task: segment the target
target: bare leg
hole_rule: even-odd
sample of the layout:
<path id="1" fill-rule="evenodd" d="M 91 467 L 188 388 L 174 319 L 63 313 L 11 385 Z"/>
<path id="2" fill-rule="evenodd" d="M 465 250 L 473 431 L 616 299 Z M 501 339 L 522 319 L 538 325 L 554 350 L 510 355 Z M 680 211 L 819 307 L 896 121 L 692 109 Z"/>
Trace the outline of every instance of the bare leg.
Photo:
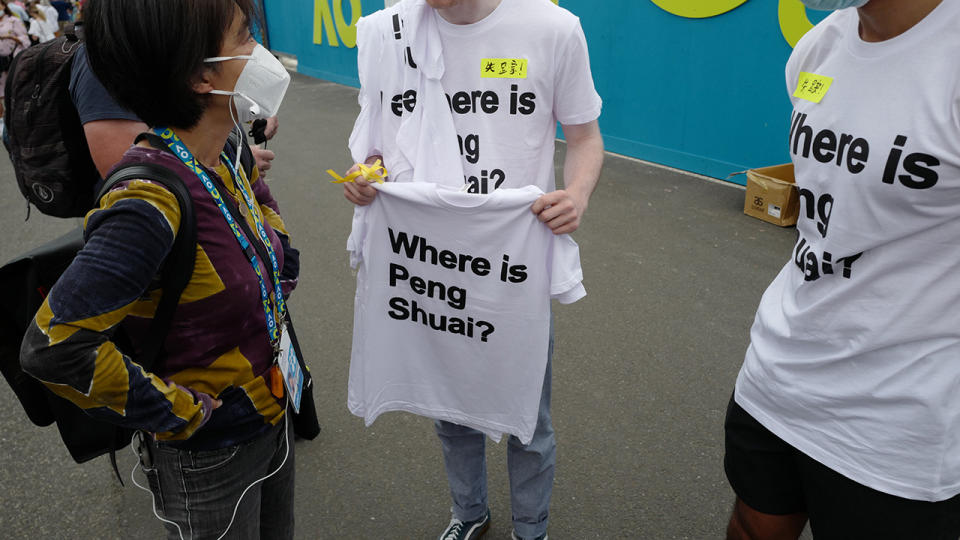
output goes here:
<path id="1" fill-rule="evenodd" d="M 806 512 L 783 515 L 765 514 L 753 509 L 737 497 L 727 530 L 727 540 L 796 540 L 800 536 L 807 521 L 807 516 Z"/>

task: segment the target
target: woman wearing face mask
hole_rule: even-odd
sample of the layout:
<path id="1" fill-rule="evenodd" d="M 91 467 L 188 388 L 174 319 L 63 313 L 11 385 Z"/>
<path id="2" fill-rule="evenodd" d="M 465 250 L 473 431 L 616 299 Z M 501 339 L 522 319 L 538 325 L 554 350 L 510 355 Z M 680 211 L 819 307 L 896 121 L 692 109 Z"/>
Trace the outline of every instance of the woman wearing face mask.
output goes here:
<path id="1" fill-rule="evenodd" d="M 155 163 L 173 171 L 188 189 L 196 218 L 197 248 L 193 275 L 183 292 L 163 348 L 165 354 L 148 373 L 136 364 L 137 357 L 111 342 L 116 327 L 122 326 L 136 351 L 143 345 L 160 295 L 154 280 L 181 229 L 180 207 L 172 192 L 148 179 L 123 182 L 107 194 L 85 220 L 85 246 L 46 299 L 24 341 L 21 358 L 23 369 L 92 415 L 142 432 L 138 463 L 148 480 L 155 511 L 164 522 L 170 538 L 292 538 L 293 530 L 294 453 L 287 400 L 276 354 L 285 334 L 285 297 L 296 283 L 295 255 L 275 201 L 254 168 L 249 177 L 224 148 L 230 134 L 241 121 L 275 115 L 290 78 L 278 61 L 253 40 L 249 31 L 254 12 L 251 0 L 90 0 L 85 6 L 87 52 L 92 68 L 117 101 L 154 129 L 127 152 L 119 165 Z"/>
<path id="2" fill-rule="evenodd" d="M 808 520 L 815 538 L 860 539 L 957 539 L 960 532 L 960 193 L 960 2 L 944 0 L 802 0 L 809 8 L 838 9 L 800 40 L 786 66 L 786 86 L 794 106 L 789 142 L 801 199 L 798 240 L 789 261 L 763 295 L 751 333 L 751 342 L 727 411 L 725 470 L 737 497 L 728 530 L 728 539 L 797 539 Z"/>

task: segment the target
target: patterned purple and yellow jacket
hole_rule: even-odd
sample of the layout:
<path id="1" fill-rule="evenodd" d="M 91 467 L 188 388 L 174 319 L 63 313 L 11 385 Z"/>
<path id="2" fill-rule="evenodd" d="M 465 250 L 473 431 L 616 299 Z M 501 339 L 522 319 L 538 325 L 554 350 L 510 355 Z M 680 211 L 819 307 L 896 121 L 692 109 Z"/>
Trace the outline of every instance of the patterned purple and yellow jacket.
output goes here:
<path id="1" fill-rule="evenodd" d="M 92 416 L 155 434 L 156 440 L 183 448 L 197 450 L 221 448 L 253 438 L 284 419 L 285 401 L 270 394 L 269 373 L 273 360 L 257 277 L 218 208 L 197 177 L 172 154 L 157 149 L 133 146 L 119 163 L 154 162 L 179 173 L 192 196 L 197 222 L 197 246 L 194 272 L 181 297 L 165 345 L 166 356 L 148 373 L 127 352 L 118 350 L 111 337 L 120 324 L 137 350 L 142 343 L 162 292 L 157 286 L 158 271 L 172 246 L 181 216 L 176 197 L 159 184 L 138 179 L 118 185 L 86 216 L 84 235 L 87 243 L 50 292 L 27 333 L 21 352 L 22 367 L 54 392 L 78 405 Z M 285 296 L 295 286 L 298 273 L 296 251 L 292 249 L 277 204 L 255 167 L 249 182 L 241 172 L 241 178 L 256 197 L 272 245 L 279 258 Z M 226 164 L 206 172 L 219 177 L 227 188 L 223 199 L 238 198 Z M 212 411 L 212 397 L 223 400 L 222 406 Z M 262 274 L 269 279 L 270 271 L 260 260 Z M 252 230 L 256 230 L 251 216 L 245 216 Z"/>

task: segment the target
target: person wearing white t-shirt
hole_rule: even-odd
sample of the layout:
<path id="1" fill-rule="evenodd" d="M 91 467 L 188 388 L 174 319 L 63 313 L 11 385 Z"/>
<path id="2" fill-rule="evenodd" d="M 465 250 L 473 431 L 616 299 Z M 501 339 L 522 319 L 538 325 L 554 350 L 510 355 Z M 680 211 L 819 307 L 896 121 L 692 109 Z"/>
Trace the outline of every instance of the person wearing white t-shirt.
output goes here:
<path id="1" fill-rule="evenodd" d="M 54 7 L 50 5 L 49 0 L 39 0 L 38 4 L 44 12 L 46 20 L 49 25 L 51 32 L 55 34 L 59 31 L 59 25 L 58 23 L 59 13 Z"/>
<path id="2" fill-rule="evenodd" d="M 380 193 L 370 205 L 360 208 L 363 219 L 354 221 L 351 233 L 351 265 L 358 270 L 347 407 L 369 425 L 387 411 L 404 411 L 477 429 L 499 443 L 505 432 L 529 445 L 537 428 L 550 331 L 551 299 L 567 305 L 586 296 L 577 245 L 569 235 L 554 235 L 528 208 L 544 192 L 535 186 L 498 190 L 486 195 L 470 194 L 458 189 L 427 182 L 387 182 L 376 187 Z"/>
<path id="3" fill-rule="evenodd" d="M 960 2 L 939 0 L 802 0 L 809 8 L 838 9 L 800 40 L 786 65 L 786 80 L 793 107 L 789 144 L 801 200 L 797 242 L 789 260 L 762 297 L 751 332 L 751 340 L 727 412 L 725 470 L 737 497 L 727 534 L 730 539 L 797 539 L 808 521 L 815 538 L 944 539 L 960 536 L 960 232 Z"/>
<path id="4" fill-rule="evenodd" d="M 405 0 L 358 22 L 358 58 L 361 111 L 349 144 L 355 162 L 371 164 L 381 159 L 392 181 L 425 181 L 454 184 L 472 193 L 491 193 L 496 189 L 535 185 L 544 192 L 530 209 L 557 236 L 578 229 L 602 167 L 603 144 L 597 121 L 603 104 L 593 85 L 585 37 L 576 17 L 548 0 Z M 508 442 L 508 467 L 510 475 L 514 538 L 545 539 L 555 463 L 555 442 L 550 417 L 551 334 L 537 426 L 532 441 L 525 445 L 512 435 Z M 462 540 L 479 538 L 489 527 L 484 455 L 484 435 L 476 430 L 447 422 L 437 422 L 453 501 L 453 517 L 440 538 Z M 559 121 L 568 144 L 564 168 L 564 189 L 556 190 L 553 167 L 556 126 Z M 361 178 L 344 184 L 344 196 L 355 205 L 369 205 L 378 192 Z"/>
<path id="5" fill-rule="evenodd" d="M 39 3 L 30 4 L 29 11 L 30 17 L 28 31 L 32 41 L 34 40 L 39 43 L 43 43 L 55 39 L 55 34 L 58 29 L 58 25 L 55 19 L 51 21 L 47 17 L 47 13 Z"/>

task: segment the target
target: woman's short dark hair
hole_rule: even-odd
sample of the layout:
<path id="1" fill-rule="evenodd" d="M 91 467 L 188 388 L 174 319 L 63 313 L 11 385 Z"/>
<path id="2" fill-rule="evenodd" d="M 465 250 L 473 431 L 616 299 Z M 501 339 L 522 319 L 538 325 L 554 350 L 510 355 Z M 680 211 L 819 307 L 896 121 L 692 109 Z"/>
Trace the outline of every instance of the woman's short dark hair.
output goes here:
<path id="1" fill-rule="evenodd" d="M 252 0 L 89 0 L 85 3 L 83 18 L 84 37 L 91 67 L 104 86 L 120 105 L 130 110 L 150 126 L 167 126 L 188 129 L 197 124 L 209 100 L 209 96 L 194 93 L 193 86 L 205 65 L 202 59 L 218 56 L 238 7 L 248 21 L 259 20 Z M 219 64 L 206 64 L 215 70 Z"/>

